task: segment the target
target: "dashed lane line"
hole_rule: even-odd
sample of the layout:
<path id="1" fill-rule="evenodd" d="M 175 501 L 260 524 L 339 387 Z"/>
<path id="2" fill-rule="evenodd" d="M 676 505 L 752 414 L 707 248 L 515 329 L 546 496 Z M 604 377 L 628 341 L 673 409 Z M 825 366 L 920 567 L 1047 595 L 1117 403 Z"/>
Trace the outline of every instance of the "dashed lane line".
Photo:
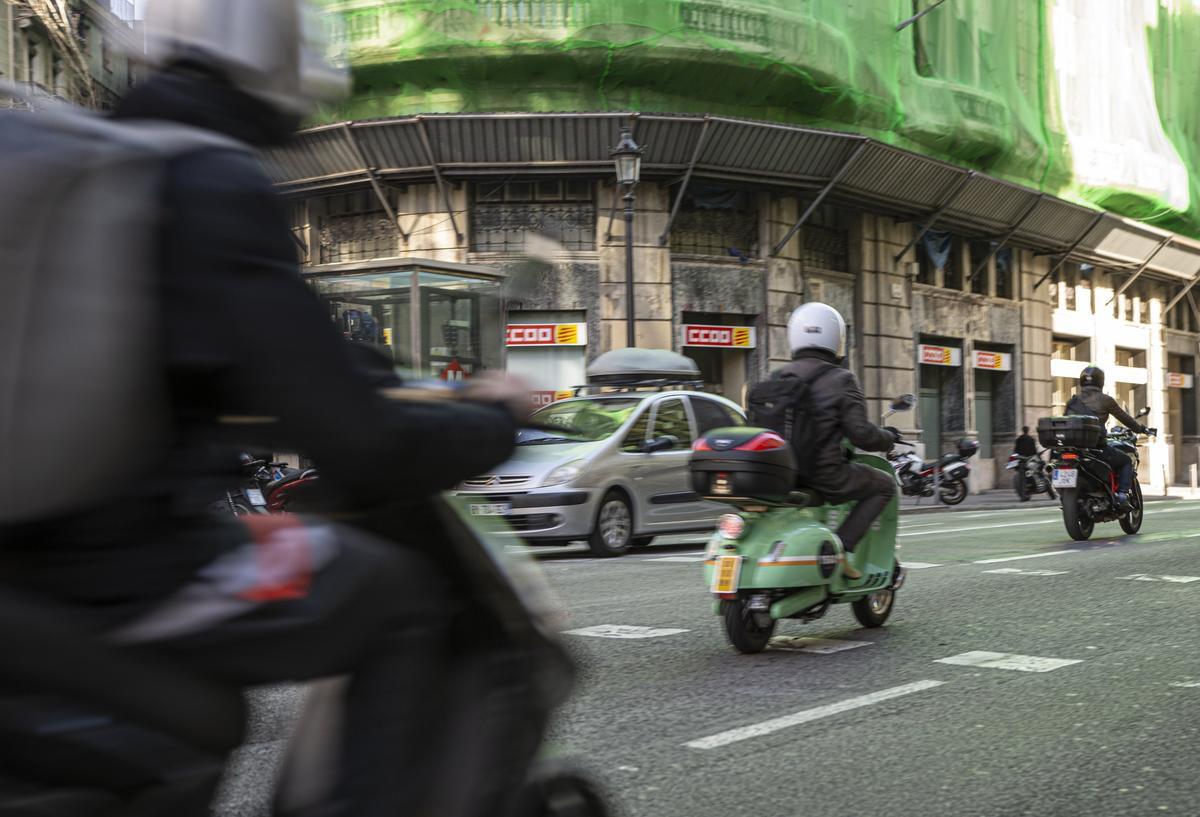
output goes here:
<path id="1" fill-rule="evenodd" d="M 1029 576 L 1045 576 L 1066 575 L 1069 571 L 1036 570 L 1031 570 L 1016 568 L 1000 568 L 996 569 L 981 571 L 986 574 L 1005 574 Z"/>
<path id="2" fill-rule="evenodd" d="M 923 680 L 804 710 L 788 715 L 718 733 L 685 743 L 684 747 L 702 750 L 716 749 L 734 743 L 764 736 L 789 728 L 927 690 L 944 685 L 945 681 Z"/>
<path id="3" fill-rule="evenodd" d="M 991 564 L 1030 559 L 1047 557 L 1082 552 L 1078 549 L 1069 549 L 1064 550 L 1029 554 L 1014 556 L 975 560 L 973 564 Z"/>
<path id="4" fill-rule="evenodd" d="M 936 663 L 982 668 L 1044 673 L 1083 662 L 1079 659 L 1065 659 L 984 651 L 970 651 L 942 659 L 938 659 Z"/>
<path id="5" fill-rule="evenodd" d="M 904 568 L 914 570 L 928 569 L 943 566 L 942 563 L 933 563 L 914 561 L 902 561 L 901 563 Z"/>

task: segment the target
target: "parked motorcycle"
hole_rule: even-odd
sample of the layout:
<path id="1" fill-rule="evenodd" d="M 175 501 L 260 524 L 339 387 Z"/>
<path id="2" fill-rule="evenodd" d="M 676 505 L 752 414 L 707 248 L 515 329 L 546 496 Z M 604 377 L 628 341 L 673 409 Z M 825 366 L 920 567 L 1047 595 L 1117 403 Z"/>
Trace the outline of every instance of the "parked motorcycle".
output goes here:
<path id="1" fill-rule="evenodd" d="M 957 443 L 957 452 L 944 454 L 938 461 L 924 461 L 913 449 L 913 443 L 898 440 L 898 445 L 907 446 L 909 450 L 887 454 L 898 479 L 904 496 L 916 496 L 933 497 L 936 492 L 942 502 L 951 506 L 959 504 L 965 499 L 968 493 L 967 481 L 970 473 L 969 459 L 977 453 L 980 444 L 974 440 L 965 437 Z"/>
<path id="2" fill-rule="evenodd" d="M 1107 432 L 1107 443 L 1129 456 L 1134 466 L 1135 478 L 1131 486 L 1128 511 L 1119 506 L 1116 497 L 1118 484 L 1116 472 L 1100 457 L 1104 430 L 1098 418 L 1083 416 L 1041 418 L 1038 424 L 1039 442 L 1052 450 L 1051 469 L 1051 484 L 1060 494 L 1064 525 L 1073 540 L 1087 540 L 1092 536 L 1096 523 L 1117 521 L 1126 534 L 1137 534 L 1143 522 L 1144 501 L 1136 473 L 1139 463 L 1138 434 L 1123 427 L 1115 427 Z M 1147 406 L 1137 414 L 1139 418 L 1150 412 Z M 1149 435 L 1157 435 L 1157 429 L 1149 429 Z"/>
<path id="3" fill-rule="evenodd" d="M 284 462 L 271 462 L 244 452 L 239 455 L 241 485 L 227 489 L 224 501 L 218 504 L 214 510 L 240 515 L 263 514 L 285 512 L 297 494 L 308 489 L 317 480 L 317 471 L 311 468 L 303 469 L 294 468 Z"/>
<path id="4" fill-rule="evenodd" d="M 1023 456 L 1014 452 L 1009 457 L 1006 469 L 1014 472 L 1013 477 L 1013 487 L 1018 496 L 1027 497 L 1046 492 L 1051 500 L 1057 499 L 1057 495 L 1050 478 L 1051 467 L 1041 456 L 1044 452 L 1031 456 Z"/>
<path id="5" fill-rule="evenodd" d="M 766 647 L 780 619 L 812 621 L 823 617 L 834 604 L 849 603 L 857 620 L 865 627 L 882 627 L 893 610 L 895 594 L 904 584 L 905 572 L 895 557 L 899 500 L 892 501 L 852 554 L 845 553 L 833 529 L 851 506 L 830 504 L 817 487 L 796 488 L 795 458 L 787 441 L 771 430 L 744 427 L 719 429 L 707 433 L 695 444 L 691 467 L 694 490 L 704 498 L 733 506 L 734 511 L 723 516 L 706 552 L 705 576 L 715 600 L 714 612 L 722 617 L 729 642 L 741 653 L 758 653 Z M 857 453 L 854 461 L 894 474 L 887 461 L 881 456 Z M 908 393 L 895 400 L 886 416 L 913 408 L 916 398 Z M 842 567 L 849 561 L 862 577 L 849 580 Z"/>

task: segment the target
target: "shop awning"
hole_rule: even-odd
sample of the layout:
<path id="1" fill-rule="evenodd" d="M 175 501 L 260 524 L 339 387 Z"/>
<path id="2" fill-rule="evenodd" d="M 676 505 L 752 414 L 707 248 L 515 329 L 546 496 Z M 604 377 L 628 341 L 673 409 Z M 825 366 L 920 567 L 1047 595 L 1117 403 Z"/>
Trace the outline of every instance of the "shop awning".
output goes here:
<path id="1" fill-rule="evenodd" d="M 717 116 L 621 113 L 559 114 L 438 114 L 332 124 L 305 130 L 294 145 L 270 155 L 270 172 L 285 195 L 304 195 L 375 183 L 457 180 L 523 174 L 610 176 L 613 172 L 609 152 L 621 126 L 634 123 L 636 140 L 645 147 L 643 177 L 669 180 L 708 179 L 813 192 L 843 205 L 868 209 L 963 235 L 998 240 L 1048 255 L 1143 274 L 1190 280 L 1200 274 L 1200 242 L 854 134 Z"/>

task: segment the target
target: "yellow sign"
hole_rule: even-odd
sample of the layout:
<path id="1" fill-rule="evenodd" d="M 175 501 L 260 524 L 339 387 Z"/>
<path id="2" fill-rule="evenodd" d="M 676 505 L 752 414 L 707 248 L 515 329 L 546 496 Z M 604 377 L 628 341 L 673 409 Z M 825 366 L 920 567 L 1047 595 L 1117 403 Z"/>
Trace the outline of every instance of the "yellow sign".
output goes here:
<path id="1" fill-rule="evenodd" d="M 557 345 L 577 345 L 579 341 L 579 324 L 557 324 L 556 331 L 555 341 Z"/>

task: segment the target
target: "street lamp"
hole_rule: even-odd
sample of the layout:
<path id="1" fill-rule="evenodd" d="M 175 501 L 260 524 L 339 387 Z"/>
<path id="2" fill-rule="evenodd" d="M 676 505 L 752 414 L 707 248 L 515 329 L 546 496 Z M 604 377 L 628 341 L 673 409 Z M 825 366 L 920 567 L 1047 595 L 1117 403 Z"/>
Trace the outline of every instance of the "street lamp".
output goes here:
<path id="1" fill-rule="evenodd" d="M 634 142 L 631 128 L 622 128 L 620 142 L 610 154 L 615 163 L 617 183 L 624 187 L 624 210 L 626 257 L 626 304 L 627 346 L 632 347 L 636 345 L 635 333 L 633 228 L 635 195 L 634 190 L 640 179 L 642 149 Z"/>

